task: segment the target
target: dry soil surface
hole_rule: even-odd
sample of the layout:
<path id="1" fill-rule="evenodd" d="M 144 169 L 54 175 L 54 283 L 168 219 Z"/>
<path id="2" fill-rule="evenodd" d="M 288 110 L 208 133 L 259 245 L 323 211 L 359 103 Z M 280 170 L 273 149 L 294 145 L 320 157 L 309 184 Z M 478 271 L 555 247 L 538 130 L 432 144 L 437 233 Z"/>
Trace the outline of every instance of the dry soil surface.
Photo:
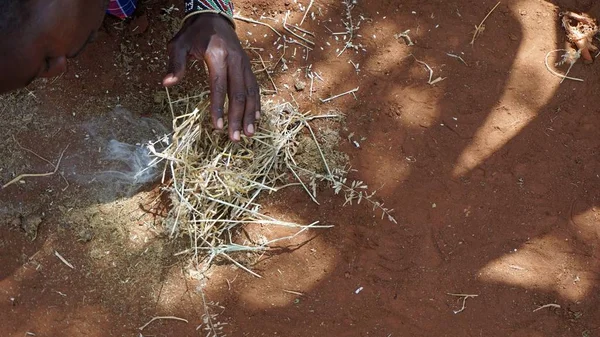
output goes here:
<path id="1" fill-rule="evenodd" d="M 350 37 L 343 22 L 350 23 L 345 6 L 340 0 L 315 0 L 302 27 L 315 35 L 305 35 L 316 44 L 308 54 L 301 44 L 287 43 L 282 64 L 282 40 L 268 28 L 239 21 L 237 31 L 254 62 L 261 56 L 272 71 L 273 83 L 260 71 L 265 99 L 295 101 L 303 111 L 319 113 L 335 110 L 345 113 L 339 147 L 350 157 L 351 178 L 361 180 L 377 191 L 375 198 L 393 210 L 397 225 L 364 204 L 349 206 L 325 185 L 320 189 L 318 206 L 299 188 L 290 188 L 263 199 L 266 212 L 305 223 L 317 220 L 335 227 L 299 236 L 293 246 L 245 261 L 263 277 L 259 279 L 229 264 L 217 264 L 202 282 L 189 270 L 188 257 L 175 254 L 187 248 L 187 240 L 169 240 L 160 226 L 165 210 L 156 183 L 133 191 L 130 174 L 145 163 L 132 160 L 137 145 L 168 131 L 170 117 L 160 81 L 165 71 L 166 44 L 179 25 L 182 4 L 164 0 L 143 1 L 136 19 L 123 22 L 107 18 L 98 38 L 62 75 L 0 98 L 0 183 L 5 184 L 22 173 L 51 173 L 65 150 L 56 174 L 25 179 L 0 190 L 0 336 L 205 336 L 207 324 L 229 336 L 600 336 L 599 274 L 600 268 L 600 136 L 600 65 L 575 62 L 568 75 L 585 80 L 560 82 L 544 65 L 549 52 L 549 66 L 564 73 L 569 65 L 555 66 L 566 46 L 558 15 L 563 10 L 586 11 L 599 18 L 600 8 L 591 8 L 591 1 L 503 0 L 487 19 L 472 44 L 473 32 L 497 1 L 397 0 L 359 1 L 351 11 L 352 25 L 361 25 L 352 35 L 352 47 L 343 50 Z M 242 16 L 267 23 L 283 34 L 282 22 L 289 10 L 288 24 L 299 24 L 310 1 L 237 0 L 236 5 Z M 205 89 L 205 71 L 199 62 L 190 66 L 185 82 L 170 93 L 178 99 Z M 324 103 L 319 100 L 356 88 L 358 92 Z M 157 316 L 174 316 L 187 320 L 162 319 L 140 328 Z M 398 35 L 406 31 L 413 45 Z M 279 94 L 267 95 L 275 83 Z M 306 85 L 298 92 L 298 81 Z"/>

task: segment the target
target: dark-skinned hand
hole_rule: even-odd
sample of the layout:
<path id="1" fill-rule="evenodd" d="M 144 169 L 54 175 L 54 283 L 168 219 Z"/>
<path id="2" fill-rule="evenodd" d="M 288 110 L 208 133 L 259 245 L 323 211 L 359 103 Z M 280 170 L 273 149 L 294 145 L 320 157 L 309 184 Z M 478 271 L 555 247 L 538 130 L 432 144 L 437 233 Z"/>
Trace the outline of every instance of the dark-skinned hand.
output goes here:
<path id="1" fill-rule="evenodd" d="M 232 25 L 226 18 L 219 14 L 203 13 L 189 18 L 168 45 L 169 62 L 168 73 L 163 80 L 163 85 L 167 87 L 173 86 L 184 77 L 186 65 L 189 58 L 194 58 L 205 62 L 209 70 L 210 99 L 210 109 L 214 127 L 219 130 L 223 129 L 224 121 L 224 106 L 226 95 L 229 99 L 228 116 L 228 128 L 229 138 L 236 142 L 240 140 L 241 132 L 250 137 L 255 133 L 256 123 L 260 116 L 260 97 L 259 88 L 256 78 L 251 69 L 249 58 L 243 49 Z"/>

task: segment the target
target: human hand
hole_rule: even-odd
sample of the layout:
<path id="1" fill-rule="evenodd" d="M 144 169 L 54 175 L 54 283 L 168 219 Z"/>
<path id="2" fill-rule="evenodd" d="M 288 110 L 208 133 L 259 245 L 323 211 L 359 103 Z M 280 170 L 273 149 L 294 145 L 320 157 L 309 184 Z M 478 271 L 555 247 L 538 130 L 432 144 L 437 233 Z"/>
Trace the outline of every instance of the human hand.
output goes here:
<path id="1" fill-rule="evenodd" d="M 236 142 L 240 140 L 242 130 L 246 136 L 252 136 L 256 128 L 255 122 L 260 118 L 260 96 L 259 87 L 255 76 L 251 69 L 249 58 L 241 46 L 240 42 L 230 22 L 220 14 L 204 13 L 189 18 L 180 30 L 169 43 L 168 48 L 169 59 L 168 73 L 163 80 L 163 85 L 167 87 L 175 85 L 184 77 L 187 60 L 191 57 L 204 61 L 208 67 L 211 105 L 210 109 L 214 127 L 220 130 L 224 127 L 224 110 L 225 96 L 229 98 L 228 117 L 228 131 L 230 139 Z"/>

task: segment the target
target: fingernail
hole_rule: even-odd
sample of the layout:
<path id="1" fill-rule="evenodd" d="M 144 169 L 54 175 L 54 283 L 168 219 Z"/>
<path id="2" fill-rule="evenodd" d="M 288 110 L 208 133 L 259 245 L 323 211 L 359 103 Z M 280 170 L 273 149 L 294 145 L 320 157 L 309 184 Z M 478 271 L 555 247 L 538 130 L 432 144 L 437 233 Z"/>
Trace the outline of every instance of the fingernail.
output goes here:
<path id="1" fill-rule="evenodd" d="M 223 128 L 223 118 L 218 118 L 217 123 L 217 129 L 219 129 L 219 130 Z"/>
<path id="2" fill-rule="evenodd" d="M 235 131 L 233 134 L 233 140 L 235 141 L 239 141 L 240 139 L 240 131 Z"/>
<path id="3" fill-rule="evenodd" d="M 255 119 L 258 120 L 260 119 L 260 115 L 261 115 L 260 111 L 256 111 L 255 114 Z"/>

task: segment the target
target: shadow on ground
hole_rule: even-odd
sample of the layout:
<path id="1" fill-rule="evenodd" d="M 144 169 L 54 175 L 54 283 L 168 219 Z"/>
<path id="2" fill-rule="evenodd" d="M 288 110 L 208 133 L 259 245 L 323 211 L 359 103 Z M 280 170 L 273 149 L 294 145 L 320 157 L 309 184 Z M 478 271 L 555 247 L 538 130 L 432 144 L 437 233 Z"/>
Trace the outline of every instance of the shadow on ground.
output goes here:
<path id="1" fill-rule="evenodd" d="M 398 225 L 382 219 L 366 204 L 342 207 L 343 200 L 323 187 L 320 206 L 314 205 L 298 190 L 288 190 L 267 199 L 267 210 L 304 222 L 321 220 L 336 226 L 330 231 L 308 234 L 301 239 L 315 238 L 295 251 L 267 257 L 253 266 L 264 278 L 257 279 L 226 266 L 218 266 L 202 287 L 208 297 L 226 308 L 211 307 L 214 322 L 229 323 L 223 329 L 233 336 L 368 336 L 494 335 L 503 336 L 591 336 L 598 332 L 598 194 L 598 117 L 597 113 L 598 69 L 577 63 L 570 74 L 586 82 L 560 82 L 546 71 L 543 59 L 550 50 L 564 47 L 555 7 L 578 9 L 577 2 L 512 1 L 500 4 L 487 21 L 483 33 L 470 45 L 473 28 L 496 3 L 492 1 L 419 1 L 360 3 L 353 11 L 355 19 L 363 15 L 359 52 L 338 53 L 344 42 L 330 33 L 341 31 L 344 8 L 338 2 L 316 3 L 314 11 L 324 16 L 303 26 L 317 35 L 316 46 L 305 63 L 298 47 L 296 59 L 288 56 L 289 72 L 277 74 L 275 81 L 286 100 L 291 93 L 304 109 L 318 113 L 336 108 L 347 115 L 343 133 L 361 144 L 359 149 L 350 142 L 340 145 L 350 155 L 355 177 L 378 191 L 376 197 L 394 210 Z M 3 229 L 3 259 L 11 260 L 0 286 L 10 300 L 1 307 L 14 321 L 3 334 L 16 337 L 33 328 L 48 335 L 119 335 L 130 336 L 153 316 L 173 315 L 191 319 L 189 324 L 168 320 L 155 323 L 147 330 L 149 335 L 196 335 L 205 304 L 195 283 L 182 277 L 184 262 L 171 256 L 182 246 L 165 244 L 151 225 L 138 220 L 146 213 L 134 212 L 136 204 L 151 203 L 155 196 L 142 194 L 132 201 L 111 200 L 124 205 L 123 232 L 111 232 L 87 245 L 70 243 L 78 239 L 68 228 L 63 232 L 48 228 L 34 244 L 28 244 L 17 232 Z M 263 58 L 275 61 L 279 52 L 273 35 L 261 43 L 253 37 L 270 33 L 267 28 L 241 24 L 237 33 L 256 47 L 264 47 Z M 267 1 L 241 1 L 242 14 L 256 18 L 269 8 L 279 20 L 292 4 L 267 5 Z M 282 90 L 302 79 L 308 63 L 325 81 L 315 81 L 314 93 Z M 122 241 L 131 253 L 111 259 L 99 242 Z M 81 267 L 71 271 L 52 254 L 69 245 L 72 262 Z M 356 101 L 349 95 L 323 105 L 317 100 L 360 86 Z M 429 86 L 427 70 L 414 58 L 431 66 L 434 79 L 440 75 L 445 80 Z M 408 30 L 415 46 L 408 46 L 393 34 Z M 92 221 L 103 223 L 102 205 Z M 143 254 L 160 257 L 150 266 Z M 474 295 L 465 301 L 448 293 Z M 296 12 L 289 20 L 297 23 L 302 17 Z M 27 299 L 14 295 L 21 293 L 38 296 Z M 32 261 L 45 266 L 40 272 Z M 93 278 L 104 273 L 113 278 Z M 14 206 L 17 196 L 7 202 Z"/>

